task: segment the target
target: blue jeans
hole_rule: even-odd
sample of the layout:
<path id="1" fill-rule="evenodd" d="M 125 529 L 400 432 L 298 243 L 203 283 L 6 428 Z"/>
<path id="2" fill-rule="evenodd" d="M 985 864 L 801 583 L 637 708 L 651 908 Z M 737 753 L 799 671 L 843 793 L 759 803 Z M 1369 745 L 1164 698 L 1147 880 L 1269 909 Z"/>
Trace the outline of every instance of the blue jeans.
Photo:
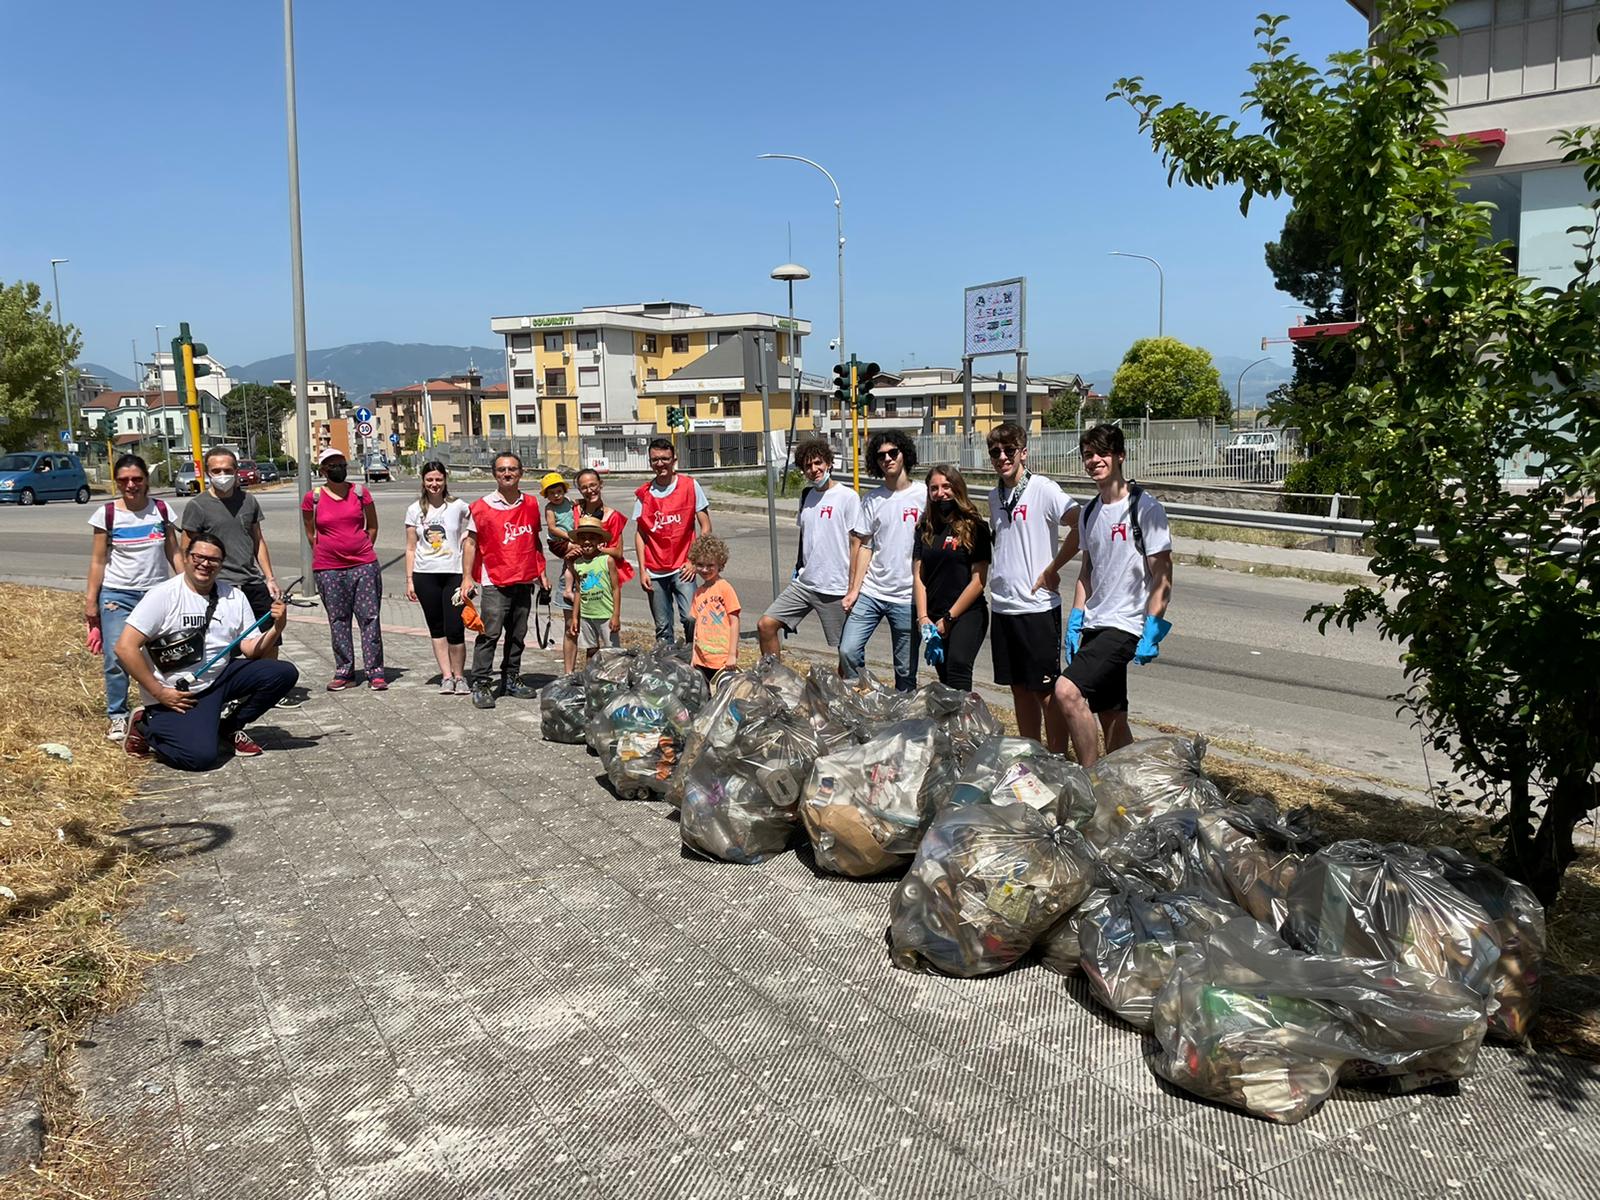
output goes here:
<path id="1" fill-rule="evenodd" d="M 888 604 L 862 592 L 848 615 L 839 648 L 841 667 L 845 675 L 853 678 L 864 665 L 866 644 L 881 621 L 887 620 L 890 624 L 894 662 L 895 688 L 900 691 L 914 690 L 916 683 L 918 633 L 914 628 L 911 604 Z"/>
<path id="2" fill-rule="evenodd" d="M 116 658 L 115 645 L 125 626 L 127 618 L 145 592 L 102 587 L 99 598 L 100 624 L 103 646 L 103 667 L 107 716 L 128 715 L 129 678 Z"/>
<path id="3" fill-rule="evenodd" d="M 675 572 L 672 576 L 651 577 L 652 587 L 650 602 L 657 641 L 676 642 L 673 620 L 675 603 L 684 631 L 685 642 L 692 643 L 694 623 L 690 616 L 695 584 L 693 580 L 685 582 Z"/>

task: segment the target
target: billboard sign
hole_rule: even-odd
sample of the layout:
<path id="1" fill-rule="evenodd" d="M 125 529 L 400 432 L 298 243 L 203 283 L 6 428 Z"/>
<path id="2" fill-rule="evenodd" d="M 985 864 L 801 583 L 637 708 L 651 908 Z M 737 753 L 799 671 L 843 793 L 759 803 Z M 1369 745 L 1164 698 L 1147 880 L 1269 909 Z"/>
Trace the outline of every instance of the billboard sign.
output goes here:
<path id="1" fill-rule="evenodd" d="M 964 294 L 964 357 L 1020 352 L 1025 350 L 1025 277 L 966 287 Z"/>

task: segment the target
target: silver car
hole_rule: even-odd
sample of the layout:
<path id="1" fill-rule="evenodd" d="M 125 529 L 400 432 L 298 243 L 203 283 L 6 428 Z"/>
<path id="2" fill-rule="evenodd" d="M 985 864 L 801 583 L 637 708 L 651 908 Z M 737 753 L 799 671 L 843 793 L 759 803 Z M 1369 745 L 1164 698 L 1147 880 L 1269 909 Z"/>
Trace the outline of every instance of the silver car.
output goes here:
<path id="1" fill-rule="evenodd" d="M 200 485 L 195 465 L 192 461 L 185 461 L 176 470 L 173 480 L 175 495 L 180 496 L 199 495 Z"/>

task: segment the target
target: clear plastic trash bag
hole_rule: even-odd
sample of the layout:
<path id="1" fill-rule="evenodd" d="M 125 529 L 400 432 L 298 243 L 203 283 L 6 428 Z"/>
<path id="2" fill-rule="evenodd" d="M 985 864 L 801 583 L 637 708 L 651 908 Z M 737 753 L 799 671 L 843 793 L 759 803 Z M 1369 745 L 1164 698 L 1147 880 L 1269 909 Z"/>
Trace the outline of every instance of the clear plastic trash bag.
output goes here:
<path id="1" fill-rule="evenodd" d="M 998 736 L 982 741 L 968 758 L 947 797 L 933 797 L 936 808 L 971 806 L 975 804 L 1003 805 L 1020 804 L 1048 814 L 1051 822 L 1076 828 L 1082 826 L 1095 812 L 1095 797 L 1085 770 L 1062 755 L 1054 754 L 1032 739 Z"/>
<path id="2" fill-rule="evenodd" d="M 911 867 L 891 899 L 889 939 L 893 964 L 905 970 L 932 969 L 955 976 L 974 977 L 1008 969 L 1032 948 L 1036 940 L 1079 904 L 1094 883 L 1094 855 L 1076 829 L 1056 823 L 1047 811 L 1016 803 L 1001 806 L 978 804 L 951 808 L 935 817 L 924 836 Z"/>
<path id="3" fill-rule="evenodd" d="M 1106 893 L 1069 918 L 1078 938 L 1080 962 L 1096 1000 L 1138 1029 L 1149 1031 L 1155 999 L 1173 973 L 1179 957 L 1212 929 L 1246 913 L 1231 901 L 1201 894 L 1149 893 L 1138 890 Z"/>
<path id="4" fill-rule="evenodd" d="M 583 744 L 586 740 L 587 697 L 584 677 L 580 671 L 552 680 L 540 692 L 541 734 L 544 740 L 566 744 Z"/>
<path id="5" fill-rule="evenodd" d="M 1495 973 L 1493 990 L 1500 1007 L 1490 1017 L 1490 1035 L 1513 1040 L 1525 1039 L 1537 1010 L 1541 974 L 1546 943 L 1545 910 L 1529 888 L 1493 866 L 1448 848 L 1436 847 L 1428 850 L 1428 857 L 1444 878 L 1487 911 L 1502 952 Z"/>
<path id="6" fill-rule="evenodd" d="M 610 782 L 625 799 L 666 794 L 692 719 L 690 713 L 669 686 L 625 691 L 610 699 L 590 728 L 590 737 L 599 744 L 599 753 Z"/>
<path id="7" fill-rule="evenodd" d="M 1164 812 L 1180 808 L 1203 810 L 1221 805 L 1223 801 L 1218 788 L 1203 772 L 1206 739 L 1168 736 L 1138 741 L 1100 758 L 1088 771 L 1100 808 L 1085 833 L 1096 846 L 1106 846 L 1129 828 Z"/>
<path id="8" fill-rule="evenodd" d="M 590 749 L 596 753 L 600 753 L 596 722 L 605 706 L 613 697 L 627 689 L 637 654 L 633 649 L 621 647 L 605 647 L 589 660 L 581 673 L 584 679 L 586 698 L 586 739 Z"/>
<path id="9" fill-rule="evenodd" d="M 747 720 L 786 710 L 774 691 L 751 672 L 732 670 L 719 674 L 715 692 L 696 714 L 692 725 L 686 736 L 680 763 L 668 792 L 668 800 L 681 807 L 686 776 L 707 753 L 717 758 L 730 753 L 741 726 Z"/>
<path id="10" fill-rule="evenodd" d="M 1218 888 L 1209 865 L 1203 860 L 1198 844 L 1200 814 L 1194 809 L 1177 809 L 1158 816 L 1127 831 L 1100 852 L 1101 864 L 1108 886 L 1125 890 L 1132 886 L 1159 892 L 1185 891 L 1220 896 L 1227 894 Z"/>
<path id="11" fill-rule="evenodd" d="M 1095 909 L 1116 892 L 1112 889 L 1097 885 L 1081 902 L 1078 908 L 1040 936 L 1036 942 L 1039 964 L 1045 968 L 1062 975 L 1073 975 L 1081 972 L 1081 946 L 1076 916 Z"/>
<path id="12" fill-rule="evenodd" d="M 1364 839 L 1335 842 L 1305 859 L 1288 891 L 1282 932 L 1286 942 L 1309 953 L 1402 963 L 1466 985 L 1483 997 L 1494 993 L 1501 950 L 1493 922 L 1484 907 L 1450 882 L 1425 850 L 1402 844 L 1381 845 Z"/>
<path id="13" fill-rule="evenodd" d="M 1394 1089 L 1407 1090 L 1462 1078 L 1473 1071 L 1486 1028 L 1483 998 L 1460 984 L 1405 965 L 1368 960 L 1301 955 L 1249 917 L 1240 917 L 1214 928 L 1179 958 L 1152 1011 L 1152 1030 L 1161 1048 L 1149 1061 L 1157 1074 L 1191 1093 L 1282 1123 L 1297 1122 L 1315 1112 L 1339 1083 L 1384 1082 Z"/>
<path id="14" fill-rule="evenodd" d="M 1254 797 L 1200 814 L 1198 821 L 1199 848 L 1219 895 L 1230 896 L 1253 917 L 1276 930 L 1285 920 L 1287 894 L 1306 858 L 1320 846 L 1307 811 L 1298 810 L 1285 815 L 1267 798 Z"/>
<path id="15" fill-rule="evenodd" d="M 819 866 L 837 874 L 860 877 L 875 875 L 904 865 L 916 851 L 928 815 L 923 808 L 923 784 L 937 752 L 939 736 L 933 721 L 914 720 L 893 724 L 864 743 L 845 745 L 815 760 L 801 800 L 801 814 Z"/>
<path id="16" fill-rule="evenodd" d="M 806 678 L 788 666 L 776 655 L 765 655 L 758 660 L 753 673 L 759 681 L 775 691 L 782 699 L 785 709 L 792 712 L 800 708 L 806 693 Z"/>
<path id="17" fill-rule="evenodd" d="M 651 650 L 633 660 L 628 677 L 629 689 L 649 691 L 653 694 L 670 693 L 692 713 L 698 712 L 708 700 L 708 689 L 704 676 L 693 667 L 689 654 L 690 648 L 672 643 L 660 642 Z"/>

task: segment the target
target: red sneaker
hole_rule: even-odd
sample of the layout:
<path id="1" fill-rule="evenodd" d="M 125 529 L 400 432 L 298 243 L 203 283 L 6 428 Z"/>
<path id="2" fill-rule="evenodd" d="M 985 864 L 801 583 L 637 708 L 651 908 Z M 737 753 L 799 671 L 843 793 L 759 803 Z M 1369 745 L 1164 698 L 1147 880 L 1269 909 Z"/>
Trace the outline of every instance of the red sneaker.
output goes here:
<path id="1" fill-rule="evenodd" d="M 130 717 L 125 735 L 122 742 L 125 752 L 133 756 L 142 758 L 150 756 L 150 749 L 142 728 L 145 708 L 141 707 L 134 710 Z"/>
<path id="2" fill-rule="evenodd" d="M 335 676 L 328 682 L 326 690 L 331 692 L 336 691 L 345 690 L 353 686 L 351 678 L 343 676 Z"/>
<path id="3" fill-rule="evenodd" d="M 264 753 L 263 748 L 250 737 L 247 732 L 241 729 L 233 732 L 232 739 L 234 754 L 241 757 L 252 757 L 259 756 Z"/>
<path id="4" fill-rule="evenodd" d="M 371 690 L 378 691 L 384 691 L 388 689 L 388 685 L 383 675 L 374 675 L 369 678 L 369 686 Z"/>

